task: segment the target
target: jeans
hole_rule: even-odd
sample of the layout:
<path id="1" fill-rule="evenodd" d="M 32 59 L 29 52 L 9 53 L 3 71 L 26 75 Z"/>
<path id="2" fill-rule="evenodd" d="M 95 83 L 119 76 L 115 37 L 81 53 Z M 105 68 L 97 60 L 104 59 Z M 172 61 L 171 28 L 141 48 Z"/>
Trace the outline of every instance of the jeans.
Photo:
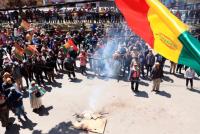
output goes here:
<path id="1" fill-rule="evenodd" d="M 24 109 L 24 106 L 23 105 L 15 108 L 15 112 L 18 117 L 19 119 L 22 114 L 25 118 L 26 116 Z"/>

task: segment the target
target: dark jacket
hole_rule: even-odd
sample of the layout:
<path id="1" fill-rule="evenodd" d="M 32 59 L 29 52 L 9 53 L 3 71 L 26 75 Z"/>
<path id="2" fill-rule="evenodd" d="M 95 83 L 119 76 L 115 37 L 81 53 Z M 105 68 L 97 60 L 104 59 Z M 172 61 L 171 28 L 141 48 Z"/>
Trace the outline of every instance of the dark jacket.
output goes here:
<path id="1" fill-rule="evenodd" d="M 13 92 L 12 90 L 8 96 L 8 102 L 9 106 L 15 108 L 19 107 L 23 105 L 23 100 L 22 102 L 23 97 L 21 93 L 15 90 Z"/>
<path id="2" fill-rule="evenodd" d="M 10 92 L 10 89 L 13 85 L 14 84 L 3 83 L 2 86 L 2 91 L 5 95 L 7 98 Z"/>
<path id="3" fill-rule="evenodd" d="M 74 67 L 73 60 L 72 58 L 65 58 L 64 62 L 64 66 L 67 71 L 74 71 Z"/>
<path id="4" fill-rule="evenodd" d="M 155 57 L 152 53 L 152 55 L 148 54 L 146 57 L 146 64 L 149 65 L 153 66 L 155 62 Z"/>
<path id="5" fill-rule="evenodd" d="M 152 70 L 151 74 L 151 78 L 154 80 L 155 79 L 162 78 L 163 76 L 163 71 L 159 66 L 159 68 L 158 70 L 155 66 Z"/>

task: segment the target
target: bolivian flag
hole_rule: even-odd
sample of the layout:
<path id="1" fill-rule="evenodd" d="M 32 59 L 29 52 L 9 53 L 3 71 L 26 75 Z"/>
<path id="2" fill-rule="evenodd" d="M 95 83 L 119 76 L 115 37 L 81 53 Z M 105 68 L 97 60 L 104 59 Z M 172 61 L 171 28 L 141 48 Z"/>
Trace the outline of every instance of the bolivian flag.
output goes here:
<path id="1" fill-rule="evenodd" d="M 22 19 L 21 25 L 25 30 L 29 30 L 30 26 L 30 25 L 27 21 L 23 20 Z"/>
<path id="2" fill-rule="evenodd" d="M 164 5 L 157 0 L 115 0 L 116 4 L 124 16 L 128 24 L 133 31 L 141 37 L 157 52 L 166 58 L 176 63 L 183 64 L 192 68 L 200 75 L 200 42 L 191 35 L 188 31 L 189 28 L 169 11 Z"/>
<path id="3" fill-rule="evenodd" d="M 16 43 L 14 44 L 15 50 L 14 51 L 15 55 L 18 60 L 23 61 L 24 51 L 24 49 L 20 47 L 20 45 Z"/>
<path id="4" fill-rule="evenodd" d="M 28 45 L 25 49 L 26 54 L 29 56 L 31 56 L 37 53 L 38 53 L 37 49 L 35 45 Z"/>
<path id="5" fill-rule="evenodd" d="M 72 39 L 69 39 L 66 44 L 63 45 L 64 51 L 66 54 L 68 48 L 69 49 L 71 46 L 73 49 L 74 50 L 77 52 L 78 51 L 78 47 L 77 47 Z"/>

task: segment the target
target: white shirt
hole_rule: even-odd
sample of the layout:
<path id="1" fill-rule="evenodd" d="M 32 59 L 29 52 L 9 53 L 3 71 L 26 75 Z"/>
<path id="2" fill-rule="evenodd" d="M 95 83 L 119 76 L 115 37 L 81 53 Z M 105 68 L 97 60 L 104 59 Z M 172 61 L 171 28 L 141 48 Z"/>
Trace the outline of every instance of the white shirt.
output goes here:
<path id="1" fill-rule="evenodd" d="M 192 79 L 195 77 L 195 71 L 190 68 L 188 68 L 185 73 L 185 78 Z"/>

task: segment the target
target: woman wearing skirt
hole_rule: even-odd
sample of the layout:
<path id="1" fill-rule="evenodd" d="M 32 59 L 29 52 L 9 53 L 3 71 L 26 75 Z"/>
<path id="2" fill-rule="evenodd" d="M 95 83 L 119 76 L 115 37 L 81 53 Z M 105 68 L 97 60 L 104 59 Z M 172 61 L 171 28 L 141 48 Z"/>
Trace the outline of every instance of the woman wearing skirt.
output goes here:
<path id="1" fill-rule="evenodd" d="M 31 84 L 31 86 L 29 90 L 29 95 L 31 107 L 32 109 L 33 107 L 33 111 L 38 111 L 38 110 L 42 105 L 41 97 L 45 94 L 46 91 L 42 88 L 38 86 L 35 82 L 36 81 L 32 81 Z"/>

